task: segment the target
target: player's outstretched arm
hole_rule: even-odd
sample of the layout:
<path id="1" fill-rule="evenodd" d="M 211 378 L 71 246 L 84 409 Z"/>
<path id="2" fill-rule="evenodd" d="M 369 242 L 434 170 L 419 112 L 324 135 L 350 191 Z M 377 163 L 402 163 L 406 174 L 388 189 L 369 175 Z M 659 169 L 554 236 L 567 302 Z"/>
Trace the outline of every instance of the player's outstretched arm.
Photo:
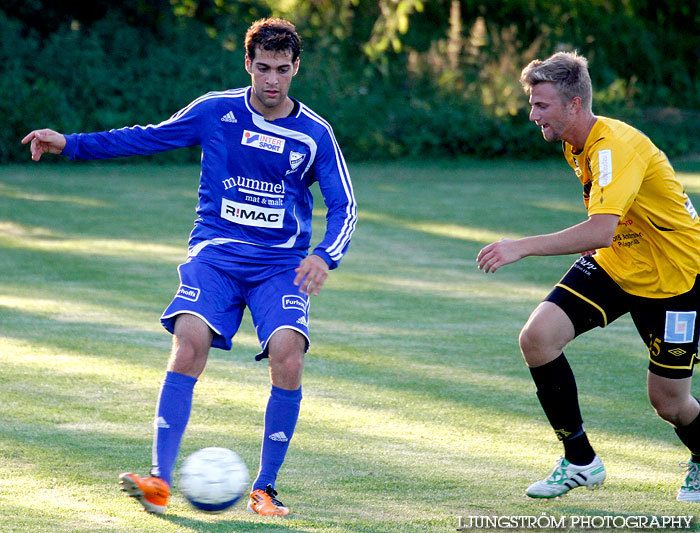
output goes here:
<path id="1" fill-rule="evenodd" d="M 329 267 L 325 260 L 318 255 L 312 254 L 302 260 L 299 266 L 295 270 L 297 275 L 293 283 L 301 288 L 298 289 L 307 296 L 311 294 L 318 295 L 328 275 Z"/>
<path id="2" fill-rule="evenodd" d="M 534 236 L 517 239 L 501 239 L 482 248 L 477 257 L 478 268 L 486 273 L 495 272 L 498 268 L 529 256 L 545 256 L 569 254 L 609 247 L 612 243 L 613 238 L 619 219 L 619 215 L 609 214 L 595 214 L 590 216 L 588 220 L 576 225 L 555 233 Z"/>
<path id="3" fill-rule="evenodd" d="M 42 129 L 32 131 L 21 140 L 22 144 L 30 143 L 31 156 L 34 161 L 39 161 L 42 155 L 46 153 L 60 154 L 66 146 L 66 140 L 64 135 L 50 129 Z"/>

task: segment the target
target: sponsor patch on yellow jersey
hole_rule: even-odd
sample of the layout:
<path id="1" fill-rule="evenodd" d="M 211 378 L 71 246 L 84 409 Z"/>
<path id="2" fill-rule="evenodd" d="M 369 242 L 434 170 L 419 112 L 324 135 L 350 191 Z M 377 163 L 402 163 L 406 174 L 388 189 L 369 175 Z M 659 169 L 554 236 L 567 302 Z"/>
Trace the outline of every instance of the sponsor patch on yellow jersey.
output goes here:
<path id="1" fill-rule="evenodd" d="M 611 247 L 597 250 L 596 259 L 601 267 L 628 293 L 651 298 L 664 298 L 687 292 L 691 289 L 700 270 L 700 220 L 666 156 L 642 133 L 624 122 L 604 117 L 598 117 L 581 152 L 575 153 L 569 143 L 564 143 L 565 157 L 583 186 L 585 204 L 589 216 L 597 214 L 613 214 L 620 217 Z"/>

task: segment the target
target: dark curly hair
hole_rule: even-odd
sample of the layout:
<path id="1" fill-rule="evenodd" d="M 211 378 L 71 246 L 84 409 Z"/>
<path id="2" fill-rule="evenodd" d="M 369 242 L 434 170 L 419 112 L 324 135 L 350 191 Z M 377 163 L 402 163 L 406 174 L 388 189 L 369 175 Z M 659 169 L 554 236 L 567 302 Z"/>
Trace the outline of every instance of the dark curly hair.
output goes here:
<path id="1" fill-rule="evenodd" d="M 255 52 L 257 47 L 264 50 L 280 52 L 290 51 L 292 55 L 292 62 L 296 61 L 301 52 L 301 39 L 297 33 L 296 28 L 291 22 L 280 18 L 268 18 L 255 21 L 250 27 L 246 33 L 245 40 L 245 49 L 249 58 L 253 60 L 255 56 Z"/>

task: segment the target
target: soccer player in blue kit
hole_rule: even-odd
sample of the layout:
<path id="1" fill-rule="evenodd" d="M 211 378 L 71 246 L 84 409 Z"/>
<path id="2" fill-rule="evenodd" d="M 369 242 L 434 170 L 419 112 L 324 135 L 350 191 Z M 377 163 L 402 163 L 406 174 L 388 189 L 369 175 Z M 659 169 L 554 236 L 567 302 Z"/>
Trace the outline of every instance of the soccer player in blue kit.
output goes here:
<path id="1" fill-rule="evenodd" d="M 310 295 L 318 295 L 330 270 L 336 268 L 347 249 L 356 221 L 356 204 L 347 167 L 330 125 L 306 106 L 288 96 L 290 84 L 299 67 L 300 39 L 293 24 L 281 19 L 261 19 L 248 28 L 245 39 L 245 68 L 251 76 L 251 87 L 206 93 L 160 124 L 65 136 L 49 129 L 31 131 L 21 142 L 30 143 L 32 158 L 37 162 L 44 153 L 61 153 L 72 159 L 97 159 L 149 154 L 187 146 L 201 145 L 202 153 L 197 216 L 189 241 L 188 259 L 179 267 L 180 287 L 160 319 L 166 329 L 173 334 L 172 350 L 155 412 L 152 471 L 148 477 L 126 472 L 118 477 L 123 491 L 138 500 L 149 513 L 166 512 L 174 466 L 191 410 L 193 389 L 206 364 L 210 346 L 229 350 L 246 306 L 250 309 L 262 350 L 255 359 L 269 358 L 271 391 L 265 413 L 260 467 L 248 504 L 248 511 L 264 515 L 288 515 L 289 509 L 276 498 L 275 482 L 296 426 L 302 396 L 301 383 L 304 355 L 309 346 L 308 317 Z M 309 187 L 318 181 L 327 209 L 325 236 L 309 256 L 313 199 Z"/>

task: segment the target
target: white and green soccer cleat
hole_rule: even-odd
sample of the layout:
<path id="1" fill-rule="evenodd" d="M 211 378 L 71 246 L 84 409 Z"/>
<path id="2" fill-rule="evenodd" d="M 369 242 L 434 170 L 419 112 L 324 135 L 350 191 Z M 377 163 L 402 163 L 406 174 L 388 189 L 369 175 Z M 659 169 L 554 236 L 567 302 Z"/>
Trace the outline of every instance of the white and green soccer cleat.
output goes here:
<path id="1" fill-rule="evenodd" d="M 603 464 L 600 458 L 596 455 L 590 464 L 581 466 L 573 464 L 561 456 L 557 464 L 548 477 L 531 485 L 526 492 L 527 496 L 534 498 L 556 498 L 575 488 L 582 486 L 592 489 L 603 484 L 606 477 L 606 472 Z"/>
<path id="2" fill-rule="evenodd" d="M 680 463 L 680 466 L 688 469 L 684 483 L 679 490 L 676 499 L 680 501 L 700 502 L 700 464 L 689 461 L 686 463 Z"/>

